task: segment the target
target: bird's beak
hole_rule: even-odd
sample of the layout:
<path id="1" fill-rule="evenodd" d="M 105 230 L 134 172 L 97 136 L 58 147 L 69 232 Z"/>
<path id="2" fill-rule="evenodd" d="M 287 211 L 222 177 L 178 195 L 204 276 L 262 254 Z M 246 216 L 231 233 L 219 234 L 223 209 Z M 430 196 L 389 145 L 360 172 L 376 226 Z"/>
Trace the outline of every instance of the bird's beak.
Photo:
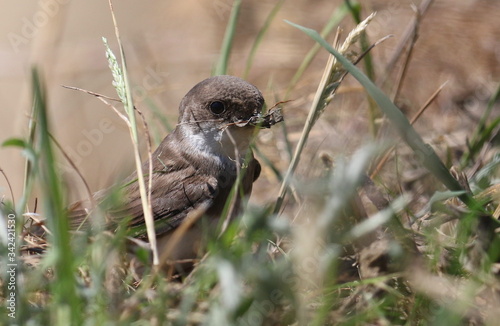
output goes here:
<path id="1" fill-rule="evenodd" d="M 259 113 L 254 113 L 254 115 L 244 119 L 239 119 L 233 123 L 239 127 L 245 127 L 249 126 L 256 127 L 258 126 L 258 120 L 259 122 L 262 118 L 262 115 L 259 111 Z"/>
<path id="2" fill-rule="evenodd" d="M 239 127 L 252 126 L 260 128 L 269 128 L 275 124 L 279 123 L 279 122 L 283 121 L 283 116 L 281 113 L 281 109 L 276 107 L 277 108 L 272 109 L 266 114 L 262 115 L 260 112 L 252 116 L 247 120 L 241 120 L 234 123 Z"/>

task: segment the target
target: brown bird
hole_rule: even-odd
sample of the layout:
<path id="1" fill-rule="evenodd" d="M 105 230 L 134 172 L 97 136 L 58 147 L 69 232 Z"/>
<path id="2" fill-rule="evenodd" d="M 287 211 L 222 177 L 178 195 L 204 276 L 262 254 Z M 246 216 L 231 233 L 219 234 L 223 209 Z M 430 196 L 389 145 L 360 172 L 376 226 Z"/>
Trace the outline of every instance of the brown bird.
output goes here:
<path id="1" fill-rule="evenodd" d="M 153 168 L 151 201 L 160 258 L 163 249 L 173 233 L 191 213 L 201 211 L 211 223 L 198 223 L 190 228 L 167 258 L 170 261 L 195 258 L 197 252 L 203 225 L 216 223 L 220 218 L 238 174 L 244 164 L 247 168 L 241 183 L 244 194 L 249 195 L 252 189 L 252 184 L 258 177 L 262 168 L 251 152 L 249 145 L 258 122 L 266 128 L 277 122 L 274 115 L 261 116 L 264 103 L 263 95 L 256 87 L 239 78 L 231 76 L 216 76 L 205 80 L 194 86 L 180 102 L 178 123 L 174 131 L 167 136 L 152 155 Z M 108 211 L 111 220 L 110 225 L 113 229 L 122 218 L 130 217 L 130 230 L 143 230 L 134 236 L 147 240 L 144 225 L 144 219 L 136 173 L 132 173 L 123 183 L 121 205 Z M 70 224 L 75 228 L 80 226 L 86 219 L 90 208 L 86 202 L 77 202 L 70 207 Z M 95 197 L 97 202 L 104 198 L 105 191 L 96 193 Z M 237 199 L 233 211 L 235 216 L 240 205 L 241 200 Z M 144 173 L 149 170 L 149 161 L 143 164 Z"/>

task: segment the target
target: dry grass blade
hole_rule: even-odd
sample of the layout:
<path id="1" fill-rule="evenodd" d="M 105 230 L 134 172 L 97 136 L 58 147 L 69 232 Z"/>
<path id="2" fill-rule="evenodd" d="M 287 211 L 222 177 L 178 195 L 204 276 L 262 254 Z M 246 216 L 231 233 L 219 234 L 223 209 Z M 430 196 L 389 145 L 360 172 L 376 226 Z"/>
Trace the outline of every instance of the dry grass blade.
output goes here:
<path id="1" fill-rule="evenodd" d="M 153 255 L 153 265 L 157 266 L 159 265 L 159 261 L 155 229 L 151 203 L 152 181 L 152 154 L 150 149 L 147 156 L 149 156 L 148 191 L 146 188 L 142 166 L 142 161 L 140 155 L 138 133 L 132 96 L 132 93 L 127 73 L 125 55 L 121 41 L 118 27 L 111 0 L 109 0 L 109 5 L 115 29 L 115 33 L 119 46 L 122 63 L 122 67 L 121 71 L 122 75 L 124 88 L 123 90 L 126 100 L 124 104 L 130 123 L 130 130 L 134 151 L 134 155 L 137 172 L 139 188 L 141 197 L 148 239 L 150 243 Z M 114 75 L 119 75 L 112 67 L 111 69 Z M 118 87 L 116 87 L 119 95 L 122 94 Z M 107 54 L 112 53 L 108 47 Z M 108 58 L 111 67 L 113 62 Z"/>
<path id="2" fill-rule="evenodd" d="M 415 31 L 418 26 L 417 21 L 416 22 L 417 17 L 414 17 L 412 21 L 404 32 L 401 38 L 399 43 L 396 48 L 393 55 L 384 69 L 386 73 L 379 79 L 377 79 L 377 84 L 380 85 L 384 84 L 387 79 L 394 68 L 402 53 L 406 45 L 413 35 L 415 35 Z M 424 0 L 420 5 L 418 9 L 420 19 L 424 14 L 425 14 L 430 6 L 434 0 Z"/>
<path id="3" fill-rule="evenodd" d="M 15 199 L 12 187 L 10 182 L 5 172 L 2 168 L 0 168 L 0 172 L 4 177 L 6 181 L 11 195 L 13 205 L 15 208 Z"/>
<path id="4" fill-rule="evenodd" d="M 25 213 L 24 216 L 29 218 L 31 219 L 38 225 L 43 229 L 43 231 L 50 235 L 52 235 L 51 231 L 46 227 L 45 223 L 45 219 L 38 214 L 36 213 Z"/>
<path id="5" fill-rule="evenodd" d="M 287 191 L 289 184 L 299 162 L 301 154 L 307 141 L 310 131 L 319 117 L 331 100 L 334 93 L 338 87 L 340 82 L 345 75 L 345 69 L 337 60 L 333 55 L 330 55 L 321 79 L 300 138 L 288 169 L 280 189 L 279 194 L 274 210 L 276 214 L 280 209 Z M 372 14 L 351 31 L 340 48 L 340 52 L 347 55 L 350 47 L 355 43 L 373 18 L 375 14 Z"/>
<path id="6" fill-rule="evenodd" d="M 284 197 L 289 186 L 290 180 L 297 166 L 303 149 L 314 124 L 317 119 L 319 111 L 325 109 L 320 107 L 320 101 L 327 86 L 329 78 L 331 74 L 334 61 L 333 56 L 329 56 L 324 72 L 310 110 L 300 138 L 286 174 L 285 175 L 282 185 L 280 189 L 278 199 L 275 207 L 274 212 L 278 214 L 284 199 Z"/>
<path id="7" fill-rule="evenodd" d="M 121 102 L 121 100 L 114 98 L 106 96 L 105 95 L 94 92 L 80 88 L 71 86 L 63 86 L 65 85 L 61 86 L 68 89 L 80 91 L 91 95 L 96 97 L 102 102 L 109 107 L 126 123 L 129 128 L 131 128 L 130 122 L 126 115 L 120 112 L 117 108 L 107 101 L 107 99 L 110 100 L 114 101 Z"/>
<path id="8" fill-rule="evenodd" d="M 339 60 L 353 76 L 361 83 L 368 93 L 377 103 L 379 107 L 392 123 L 402 138 L 420 159 L 423 166 L 427 169 L 451 191 L 463 191 L 462 187 L 450 173 L 449 169 L 446 167 L 432 147 L 424 142 L 421 136 L 411 125 L 406 117 L 396 105 L 369 79 L 354 65 L 327 42 L 314 30 L 296 24 L 290 23 L 294 26 L 308 35 L 319 43 Z M 467 192 L 457 196 L 472 209 L 476 209 L 480 208 L 479 204 Z"/>
<path id="9" fill-rule="evenodd" d="M 395 101 L 398 97 L 403 85 L 410 62 L 413 54 L 413 50 L 419 36 L 419 30 L 421 18 L 421 13 L 417 7 L 413 6 L 415 12 L 414 25 L 412 29 L 411 40 L 408 46 L 408 50 L 403 64 L 402 65 L 401 71 L 395 82 L 396 88 L 392 97 L 392 100 Z"/>
<path id="10" fill-rule="evenodd" d="M 201 206 L 188 215 L 183 221 L 177 229 L 173 232 L 171 237 L 162 250 L 162 253 L 160 257 L 161 265 L 160 263 L 159 268 L 162 268 L 163 264 L 168 263 L 167 259 L 172 256 L 173 251 L 174 252 L 175 248 L 180 241 L 184 235 L 206 212 L 207 206 Z"/>
<path id="11" fill-rule="evenodd" d="M 51 139 L 59 150 L 60 150 L 64 157 L 78 175 L 79 177 L 82 181 L 86 190 L 89 201 L 90 202 L 92 207 L 95 207 L 96 205 L 92 192 L 89 185 L 81 172 L 73 161 L 62 147 L 58 141 L 50 134 Z"/>
<path id="12" fill-rule="evenodd" d="M 289 96 L 306 69 L 308 68 L 314 58 L 321 48 L 318 44 L 314 44 L 313 46 L 305 56 L 302 62 L 296 71 L 290 82 L 288 87 L 285 93 L 285 98 L 289 98 Z M 344 3 L 342 6 L 334 11 L 328 21 L 328 22 L 321 32 L 321 34 L 324 38 L 328 36 L 335 26 L 337 26 L 348 13 L 348 6 Z"/>
<path id="13" fill-rule="evenodd" d="M 118 102 L 122 102 L 120 101 L 122 100 L 111 97 L 95 92 L 83 89 L 78 87 L 64 85 L 60 85 L 64 88 L 68 88 L 67 89 L 80 91 L 96 97 L 105 99 Z"/>

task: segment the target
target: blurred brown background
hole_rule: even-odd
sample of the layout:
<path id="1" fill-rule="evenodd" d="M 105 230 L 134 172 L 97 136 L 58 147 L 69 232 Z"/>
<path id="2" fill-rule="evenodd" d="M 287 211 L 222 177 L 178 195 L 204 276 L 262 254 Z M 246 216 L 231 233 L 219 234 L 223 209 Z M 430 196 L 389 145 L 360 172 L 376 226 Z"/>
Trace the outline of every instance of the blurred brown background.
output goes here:
<path id="1" fill-rule="evenodd" d="M 111 96 L 115 96 L 101 38 L 106 36 L 112 48 L 117 53 L 113 27 L 107 1 L 82 1 L 54 0 L 19 2 L 0 0 L 2 10 L 0 50 L 0 117 L 0 141 L 13 137 L 24 137 L 31 105 L 30 84 L 30 67 L 36 63 L 43 73 L 49 100 L 53 133 L 80 169 L 94 191 L 106 186 L 133 169 L 128 131 L 122 121 L 107 107 L 90 95 L 62 88 L 61 84 L 75 86 Z M 447 87 L 417 125 L 417 129 L 431 131 L 425 135 L 431 138 L 452 135 L 459 143 L 464 141 L 498 80 L 500 53 L 500 2 L 488 0 L 438 0 L 433 3 L 423 18 L 419 37 L 398 104 L 411 116 L 443 82 L 448 81 Z M 197 82 L 209 76 L 216 62 L 232 3 L 228 0 L 203 1 L 199 0 L 148 2 L 124 0 L 115 2 L 114 7 L 126 53 L 137 106 L 147 114 L 152 134 L 157 142 L 167 133 L 150 109 L 156 108 L 168 117 L 171 125 L 175 125 L 178 105 L 183 95 Z M 284 3 L 259 48 L 251 71 L 247 79 L 262 90 L 269 105 L 282 100 L 289 81 L 314 42 L 298 30 L 285 23 L 285 19 L 320 31 L 341 2 L 320 0 L 289 0 Z M 311 158 L 301 160 L 306 166 L 321 149 L 337 152 L 350 153 L 363 141 L 370 138 L 366 124 L 367 106 L 352 99 L 363 95 L 357 83 L 348 79 L 339 94 L 315 128 L 309 143 Z M 374 10 L 378 14 L 368 30 L 371 43 L 389 33 L 395 36 L 373 50 L 376 74 L 380 76 L 415 14 L 410 5 L 420 1 L 362 1 L 364 18 Z M 251 46 L 276 1 L 244 1 L 229 67 L 230 74 L 242 76 Z M 293 101 L 285 109 L 290 138 L 296 142 L 328 55 L 322 50 L 290 96 Z M 0 166 L 11 181 L 16 198 L 21 194 L 24 162 L 19 150 L 1 148 L 0 153 Z M 287 155 L 283 148 L 280 128 L 262 133 L 259 141 L 281 170 L 286 168 Z M 68 180 L 71 200 L 81 197 L 81 183 L 63 159 L 61 169 Z M 278 184 L 270 173 L 265 173 L 260 187 Z M 341 24 L 345 36 L 353 25 L 352 18 L 348 15 Z M 11 198 L 4 179 L 0 176 L 0 195 Z"/>

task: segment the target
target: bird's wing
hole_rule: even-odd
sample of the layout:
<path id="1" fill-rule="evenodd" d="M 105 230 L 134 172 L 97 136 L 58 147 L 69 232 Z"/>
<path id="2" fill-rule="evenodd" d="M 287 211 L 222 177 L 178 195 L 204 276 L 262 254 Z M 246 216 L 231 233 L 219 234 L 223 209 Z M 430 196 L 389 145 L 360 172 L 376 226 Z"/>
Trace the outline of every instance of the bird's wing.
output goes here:
<path id="1" fill-rule="evenodd" d="M 157 236 L 167 232 L 179 226 L 186 217 L 194 210 L 201 208 L 206 208 L 212 205 L 213 200 L 216 195 L 217 181 L 215 177 L 198 173 L 192 166 L 185 166 L 184 168 L 174 171 L 170 171 L 163 173 L 161 171 L 157 172 L 153 175 L 153 181 L 151 197 L 151 204 L 153 211 L 153 217 L 155 221 L 155 229 Z M 129 226 L 132 231 L 132 236 L 139 237 L 145 236 L 145 226 L 142 202 L 136 185 L 130 184 L 126 190 L 126 204 L 122 209 L 109 211 L 113 220 L 118 221 L 122 218 L 128 216 L 132 217 Z"/>
<path id="2" fill-rule="evenodd" d="M 218 180 L 213 176 L 202 173 L 182 159 L 166 160 L 160 164 L 154 164 L 153 168 L 151 202 L 156 234 L 160 235 L 178 227 L 190 212 L 197 209 L 205 209 L 211 206 L 214 198 L 217 194 Z M 121 190 L 120 199 L 105 209 L 110 221 L 108 227 L 115 229 L 123 219 L 129 219 L 127 225 L 130 229 L 130 235 L 141 238 L 146 236 L 146 231 L 142 203 L 136 175 L 131 175 L 126 181 Z M 86 202 L 77 202 L 69 207 L 69 219 L 71 228 L 76 229 L 85 224 L 90 210 L 85 208 L 91 206 Z M 94 196 L 95 202 L 102 202 L 105 198 L 107 192 L 105 190 L 102 194 L 98 193 Z M 146 189 L 148 189 L 148 178 L 146 174 Z M 142 171 L 147 171 L 147 162 Z"/>
<path id="3" fill-rule="evenodd" d="M 231 187 L 221 189 L 215 176 L 202 173 L 181 157 L 177 156 L 175 160 L 170 160 L 164 157 L 173 157 L 173 153 L 169 155 L 163 155 L 164 160 L 154 162 L 153 169 L 151 201 L 155 223 L 155 229 L 157 236 L 165 233 L 179 226 L 188 215 L 195 210 L 206 210 L 210 208 L 213 212 L 221 211 L 224 204 L 224 200 L 214 207 L 213 203 L 216 196 L 227 197 Z M 110 221 L 109 228 L 114 229 L 124 219 L 130 218 L 127 225 L 131 230 L 130 235 L 135 237 L 144 238 L 146 233 L 142 203 L 136 175 L 131 175 L 123 186 L 120 202 L 105 209 Z M 69 207 L 70 226 L 73 230 L 85 224 L 90 210 L 84 208 L 89 204 L 83 202 L 77 202 Z M 258 177 L 260 173 L 260 163 L 252 158 L 244 183 L 244 193 L 249 194 L 251 190 L 251 185 Z M 107 191 L 97 192 L 94 199 L 98 203 L 105 199 Z M 148 170 L 148 162 L 143 166 L 143 172 Z M 145 175 L 146 187 L 149 178 Z"/>

